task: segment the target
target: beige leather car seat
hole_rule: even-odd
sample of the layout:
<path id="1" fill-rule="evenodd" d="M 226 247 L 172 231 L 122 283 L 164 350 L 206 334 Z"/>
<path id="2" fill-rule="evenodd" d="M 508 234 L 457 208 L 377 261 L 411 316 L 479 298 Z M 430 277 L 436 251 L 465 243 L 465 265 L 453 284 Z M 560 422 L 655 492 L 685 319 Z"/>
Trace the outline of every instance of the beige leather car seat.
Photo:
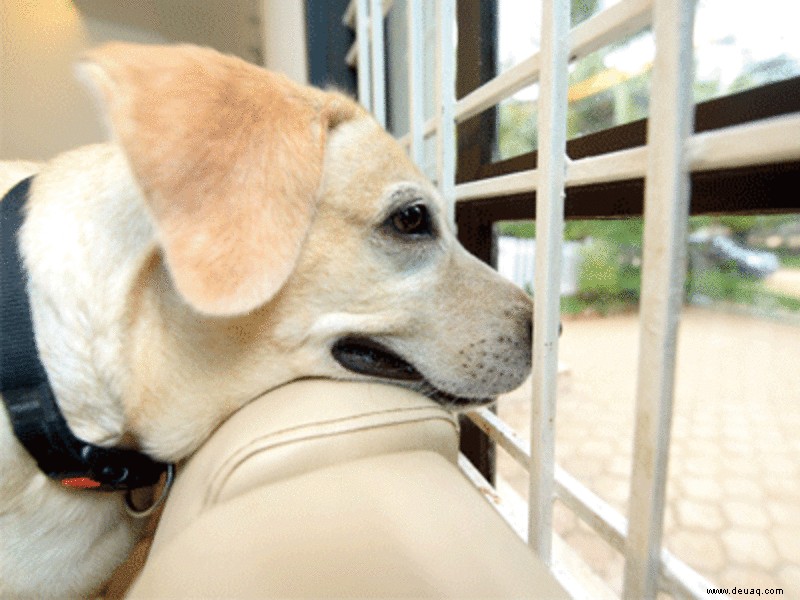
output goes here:
<path id="1" fill-rule="evenodd" d="M 458 426 L 455 418 L 430 400 L 396 387 L 305 379 L 277 389 L 249 404 L 224 423 L 180 471 L 163 513 L 147 562 L 128 594 L 130 598 L 406 597 L 453 598 L 567 598 L 557 582 L 457 468 Z"/>

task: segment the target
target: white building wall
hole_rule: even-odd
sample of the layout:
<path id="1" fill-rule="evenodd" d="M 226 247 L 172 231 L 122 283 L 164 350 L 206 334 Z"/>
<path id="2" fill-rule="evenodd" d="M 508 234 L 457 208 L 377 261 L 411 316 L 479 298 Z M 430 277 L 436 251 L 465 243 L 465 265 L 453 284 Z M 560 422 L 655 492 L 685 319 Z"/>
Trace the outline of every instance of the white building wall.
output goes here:
<path id="1" fill-rule="evenodd" d="M 507 236 L 499 236 L 497 262 L 498 272 L 524 289 L 534 290 L 535 239 L 524 239 Z M 565 241 L 562 247 L 561 296 L 567 296 L 576 294 L 578 290 L 578 276 L 581 262 L 580 249 L 583 245 L 579 242 L 571 241 Z"/>

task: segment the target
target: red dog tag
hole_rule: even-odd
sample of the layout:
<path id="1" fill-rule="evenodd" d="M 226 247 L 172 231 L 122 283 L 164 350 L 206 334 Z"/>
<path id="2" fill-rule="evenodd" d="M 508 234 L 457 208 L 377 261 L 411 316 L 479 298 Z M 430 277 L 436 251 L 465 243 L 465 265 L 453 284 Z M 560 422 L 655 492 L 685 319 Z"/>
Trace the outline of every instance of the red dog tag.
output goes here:
<path id="1" fill-rule="evenodd" d="M 60 480 L 63 486 L 75 488 L 86 489 L 93 488 L 101 486 L 101 483 L 91 479 L 87 477 L 78 477 L 74 478 L 68 478 Z"/>

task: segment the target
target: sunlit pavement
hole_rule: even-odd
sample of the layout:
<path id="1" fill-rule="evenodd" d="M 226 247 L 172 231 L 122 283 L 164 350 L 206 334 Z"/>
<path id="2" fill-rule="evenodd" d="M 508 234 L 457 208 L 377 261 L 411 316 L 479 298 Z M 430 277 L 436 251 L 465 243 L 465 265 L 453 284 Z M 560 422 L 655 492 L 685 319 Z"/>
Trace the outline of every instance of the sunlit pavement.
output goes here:
<path id="1" fill-rule="evenodd" d="M 790 269 L 784 268 L 777 271 L 765 279 L 764 283 L 765 287 L 775 292 L 795 297 L 800 299 L 800 269 L 794 268 Z"/>
<path id="2" fill-rule="evenodd" d="M 786 598 L 800 598 L 800 326 L 699 308 L 685 309 L 681 322 L 664 542 L 672 552 L 719 587 L 782 588 Z M 629 491 L 638 337 L 638 315 L 566 319 L 558 356 L 567 369 L 560 374 L 556 454 L 559 464 L 614 507 L 625 513 Z M 554 517 L 556 530 L 618 594 L 621 590 L 623 558 L 557 502 Z M 522 388 L 504 397 L 499 404 L 500 416 L 528 436 L 530 385 L 528 381 Z M 498 471 L 520 494 L 527 495 L 527 474 L 506 455 L 499 451 Z"/>

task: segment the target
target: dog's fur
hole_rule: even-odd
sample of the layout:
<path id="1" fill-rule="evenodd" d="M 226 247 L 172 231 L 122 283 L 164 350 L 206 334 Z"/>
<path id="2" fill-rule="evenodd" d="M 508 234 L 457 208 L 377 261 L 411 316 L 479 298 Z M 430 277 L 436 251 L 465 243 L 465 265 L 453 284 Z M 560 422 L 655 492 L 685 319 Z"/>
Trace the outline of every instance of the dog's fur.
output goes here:
<path id="1" fill-rule="evenodd" d="M 442 200 L 389 135 L 359 106 L 340 94 L 296 85 L 285 78 L 207 49 L 113 44 L 92 52 L 81 68 L 100 95 L 115 141 L 67 152 L 46 164 L 0 163 L 0 196 L 27 174 L 37 173 L 20 239 L 38 348 L 60 406 L 76 436 L 103 445 L 133 446 L 158 459 L 177 462 L 193 452 L 222 420 L 253 398 L 288 381 L 309 376 L 362 380 L 332 359 L 331 346 L 345 334 L 372 337 L 412 363 L 432 388 L 477 401 L 519 386 L 529 371 L 531 302 L 527 295 L 472 257 L 455 240 Z M 44 476 L 14 437 L 4 410 L 0 414 L 0 596 L 82 596 L 98 588 L 130 550 L 139 530 L 123 508 L 121 494 L 67 490 Z M 434 226 L 432 235 L 402 235 L 391 228 L 391 214 L 409 203 L 426 204 Z"/>

